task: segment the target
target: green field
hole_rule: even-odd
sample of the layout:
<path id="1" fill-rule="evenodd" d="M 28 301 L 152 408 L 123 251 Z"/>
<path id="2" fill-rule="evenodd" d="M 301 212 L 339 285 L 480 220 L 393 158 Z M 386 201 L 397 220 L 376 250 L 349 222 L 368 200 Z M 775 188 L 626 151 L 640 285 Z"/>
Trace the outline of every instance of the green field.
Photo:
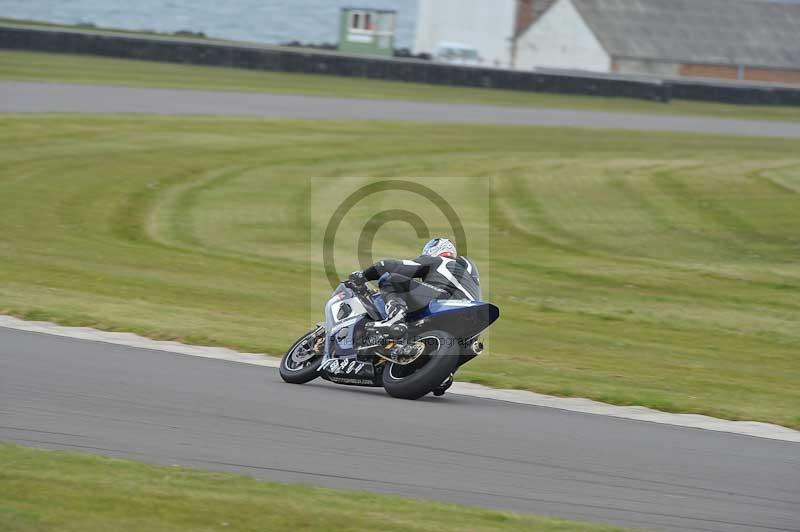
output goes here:
<path id="1" fill-rule="evenodd" d="M 620 528 L 541 518 L 529 515 L 404 498 L 261 481 L 230 474 L 204 472 L 178 467 L 156 467 L 129 461 L 72 453 L 37 450 L 0 444 L 0 530 L 11 532 L 68 531 L 91 532 L 113 530 L 119 532 L 217 531 L 312 530 L 349 531 L 470 531 L 613 532 Z"/>
<path id="2" fill-rule="evenodd" d="M 250 70 L 104 58 L 88 56 L 0 50 L 0 80 L 52 81 L 97 84 L 280 93 L 356 98 L 390 99 L 528 107 L 558 108 L 612 112 L 631 112 L 664 115 L 703 115 L 729 118 L 796 121 L 800 120 L 800 106 L 745 106 L 676 100 L 666 104 L 634 99 L 563 95 L 488 89 L 455 87 L 331 76 L 266 72 Z"/>
<path id="3" fill-rule="evenodd" d="M 335 200 L 344 176 L 363 176 L 362 181 L 398 176 L 465 176 L 493 187 L 490 199 L 468 187 L 455 202 L 470 208 L 488 202 L 492 218 L 471 231 L 488 236 L 490 247 L 469 252 L 485 270 L 491 298 L 504 311 L 490 338 L 489 354 L 464 367 L 459 378 L 484 384 L 737 419 L 760 420 L 800 428 L 800 195 L 800 153 L 794 140 L 541 128 L 439 126 L 170 117 L 6 115 L 0 119 L 0 313 L 254 351 L 279 354 L 321 314 L 309 281 L 320 265 L 308 242 L 317 223 L 309 209 L 309 177 L 329 178 L 314 194 Z M 377 256 L 415 256 L 423 243 L 400 222 L 382 228 L 374 250 Z M 356 267 L 355 257 L 337 257 L 342 273 Z M 376 200 L 374 207 L 399 207 L 388 200 Z"/>

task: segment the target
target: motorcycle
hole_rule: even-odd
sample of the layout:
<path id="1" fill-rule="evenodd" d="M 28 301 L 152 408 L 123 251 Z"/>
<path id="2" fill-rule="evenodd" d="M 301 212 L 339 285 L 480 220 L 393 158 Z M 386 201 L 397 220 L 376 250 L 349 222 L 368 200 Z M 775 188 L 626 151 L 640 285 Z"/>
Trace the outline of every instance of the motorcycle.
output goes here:
<path id="1" fill-rule="evenodd" d="M 452 382 L 453 375 L 459 367 L 480 354 L 484 350 L 480 334 L 499 318 L 499 308 L 487 302 L 449 299 L 434 300 L 426 307 L 408 315 L 405 324 L 396 325 L 387 333 L 376 333 L 367 323 L 386 319 L 385 305 L 380 292 L 350 278 L 341 282 L 325 305 L 325 320 L 295 342 L 281 359 L 279 371 L 285 383 L 304 384 L 319 377 L 336 384 L 372 387 L 383 387 L 390 396 L 414 400 L 431 393 L 442 395 Z M 392 349 L 401 343 L 412 348 Z"/>

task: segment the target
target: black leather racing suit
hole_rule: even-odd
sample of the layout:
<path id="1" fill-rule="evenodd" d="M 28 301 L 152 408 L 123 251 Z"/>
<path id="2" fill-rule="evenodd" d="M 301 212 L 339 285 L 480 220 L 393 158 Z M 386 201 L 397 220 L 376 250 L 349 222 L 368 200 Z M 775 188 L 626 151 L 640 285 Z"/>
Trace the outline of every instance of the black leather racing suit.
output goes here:
<path id="1" fill-rule="evenodd" d="M 460 256 L 455 259 L 423 255 L 411 260 L 381 260 L 365 270 L 363 275 L 367 281 L 379 280 L 379 285 L 387 304 L 398 299 L 406 304 L 410 313 L 423 309 L 434 299 L 458 299 L 479 300 L 481 296 L 479 273 L 474 263 L 466 257 Z"/>

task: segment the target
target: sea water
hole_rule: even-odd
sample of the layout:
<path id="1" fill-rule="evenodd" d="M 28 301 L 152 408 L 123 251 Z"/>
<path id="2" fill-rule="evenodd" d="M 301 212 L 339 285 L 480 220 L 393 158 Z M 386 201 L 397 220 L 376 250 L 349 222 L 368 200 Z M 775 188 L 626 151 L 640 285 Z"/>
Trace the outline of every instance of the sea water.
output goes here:
<path id="1" fill-rule="evenodd" d="M 339 13 L 341 7 L 347 6 L 392 9 L 398 11 L 396 48 L 412 47 L 414 35 L 415 20 L 417 13 L 417 0 L 133 0 L 0 0 L 0 17 L 43 21 L 66 24 L 90 23 L 96 26 L 132 30 L 151 30 L 169 33 L 180 31 L 202 32 L 209 37 L 276 44 L 298 41 L 305 44 L 337 43 L 338 37 Z"/>

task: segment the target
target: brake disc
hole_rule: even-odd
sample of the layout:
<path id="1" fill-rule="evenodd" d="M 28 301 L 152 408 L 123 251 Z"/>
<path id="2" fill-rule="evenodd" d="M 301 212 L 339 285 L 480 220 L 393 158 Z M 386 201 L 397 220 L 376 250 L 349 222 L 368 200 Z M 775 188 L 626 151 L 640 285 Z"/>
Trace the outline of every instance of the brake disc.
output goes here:
<path id="1" fill-rule="evenodd" d="M 307 341 L 300 344 L 291 355 L 292 360 L 298 363 L 303 363 L 320 354 L 323 346 L 324 346 L 324 335 L 316 339 L 313 347 L 304 347 L 304 344 L 307 344 Z"/>

